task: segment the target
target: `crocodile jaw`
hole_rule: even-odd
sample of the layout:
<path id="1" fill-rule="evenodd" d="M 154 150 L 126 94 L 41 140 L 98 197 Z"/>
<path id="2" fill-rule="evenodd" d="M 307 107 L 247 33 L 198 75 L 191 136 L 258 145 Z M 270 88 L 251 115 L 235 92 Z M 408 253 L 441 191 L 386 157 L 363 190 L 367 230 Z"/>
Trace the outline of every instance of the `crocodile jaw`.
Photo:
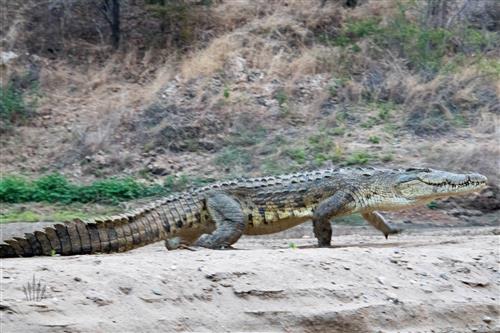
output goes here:
<path id="1" fill-rule="evenodd" d="M 487 180 L 485 176 L 476 173 L 464 174 L 459 174 L 436 170 L 430 170 L 426 172 L 420 172 L 412 177 L 404 179 L 396 185 L 396 190 L 406 199 L 418 202 L 427 202 L 436 199 L 456 195 L 460 195 L 480 190 L 486 186 Z"/>

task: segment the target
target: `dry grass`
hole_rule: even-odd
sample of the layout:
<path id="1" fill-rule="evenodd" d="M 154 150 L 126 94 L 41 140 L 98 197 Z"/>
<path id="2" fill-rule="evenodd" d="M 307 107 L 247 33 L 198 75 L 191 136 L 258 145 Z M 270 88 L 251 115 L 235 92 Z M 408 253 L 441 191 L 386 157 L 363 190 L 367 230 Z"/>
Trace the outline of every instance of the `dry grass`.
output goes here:
<path id="1" fill-rule="evenodd" d="M 415 140 L 436 140 L 436 125 L 454 122 L 458 116 L 468 121 L 449 132 L 443 131 L 458 146 L 469 140 L 458 136 L 466 131 L 473 139 L 482 138 L 481 146 L 490 158 L 496 151 L 488 145 L 498 127 L 498 116 L 490 112 L 493 103 L 485 90 L 483 77 L 477 79 L 479 66 L 468 66 L 453 73 L 436 75 L 432 80 L 425 79 L 395 50 L 381 49 L 372 38 L 356 38 L 339 47 L 336 39 L 349 21 L 374 17 L 385 22 L 397 11 L 397 0 L 369 1 L 353 9 L 343 8 L 341 1 L 326 1 L 322 8 L 320 0 L 239 0 L 235 1 L 214 1 L 209 13 L 214 17 L 204 36 L 190 52 L 133 48 L 101 58 L 103 50 L 85 43 L 85 61 L 78 65 L 44 59 L 41 85 L 45 96 L 40 106 L 41 114 L 52 117 L 43 124 L 55 132 L 40 135 L 52 138 L 47 147 L 37 147 L 37 155 L 47 157 L 49 151 L 58 156 L 67 148 L 81 157 L 104 154 L 106 160 L 126 170 L 144 168 L 150 159 L 142 155 L 145 151 L 157 152 L 157 146 L 150 150 L 143 147 L 145 141 L 135 140 L 143 129 L 136 125 L 148 117 L 143 110 L 153 102 L 162 103 L 157 120 L 161 126 L 198 127 L 197 140 L 215 142 L 219 146 L 209 151 L 175 151 L 166 146 L 159 151 L 170 159 L 174 156 L 177 161 L 195 160 L 197 165 L 214 169 L 214 165 L 203 165 L 227 145 L 226 140 L 240 123 L 239 117 L 244 115 L 254 123 L 242 122 L 252 128 L 261 123 L 269 135 L 256 145 L 265 152 L 274 135 L 281 135 L 293 145 L 303 145 L 309 136 L 327 127 L 345 129 L 345 135 L 336 135 L 331 139 L 343 156 L 355 150 L 364 150 L 377 157 L 394 150 L 399 162 L 410 165 L 417 161 L 408 154 Z M 430 162 L 443 163 L 442 167 L 468 167 L 466 160 L 487 157 L 474 155 L 473 146 L 451 147 L 428 158 Z M 256 154 L 255 160 L 280 159 L 287 143 L 270 153 Z M 377 105 L 395 104 L 389 118 L 381 120 Z M 492 175 L 492 161 L 483 160 L 476 168 Z M 402 126 L 410 114 L 417 120 L 408 122 L 423 129 L 420 133 L 410 126 Z M 500 80 L 487 82 L 491 91 L 500 92 Z M 22 144 L 36 147 L 38 131 Z M 372 135 L 384 139 L 379 145 L 373 145 L 367 140 Z M 74 135 L 63 149 L 58 135 L 62 137 Z M 283 92 L 286 108 L 279 105 L 278 92 Z M 176 89 L 165 99 L 166 86 Z M 437 123 L 418 123 L 435 116 Z M 122 151 L 130 152 L 123 159 L 116 153 Z M 465 156 L 462 161 L 452 160 L 454 155 Z M 238 62 L 244 63 L 242 73 L 238 71 Z M 208 131 L 217 123 L 216 133 Z M 151 137 L 160 134 L 150 130 Z M 429 136 L 416 137 L 415 132 Z M 182 137 L 171 139 L 181 142 Z M 438 156 L 448 156 L 446 161 Z"/>
<path id="2" fill-rule="evenodd" d="M 460 145 L 437 145 L 430 147 L 430 151 L 426 161 L 435 166 L 450 170 L 473 171 L 486 175 L 488 177 L 490 184 L 500 185 L 500 176 L 499 172 L 500 168 L 500 138 L 497 134 L 497 142 L 473 142 L 469 143 L 461 142 Z"/>
<path id="3" fill-rule="evenodd" d="M 181 64 L 181 72 L 184 78 L 189 79 L 202 76 L 208 76 L 223 69 L 225 62 L 234 55 L 243 56 L 252 68 L 263 70 L 269 75 L 276 77 L 283 77 L 296 76 L 302 73 L 312 74 L 317 72 L 318 66 L 315 54 L 318 50 L 310 52 L 311 31 L 320 30 L 332 25 L 339 26 L 342 15 L 338 4 L 328 1 L 326 6 L 320 7 L 321 1 L 308 1 L 296 0 L 287 2 L 281 1 L 260 1 L 249 6 L 250 2 L 240 1 L 227 2 L 216 9 L 224 10 L 223 22 L 219 24 L 233 30 L 215 39 L 205 48 L 191 54 L 188 59 Z"/>
<path id="4" fill-rule="evenodd" d="M 228 35 L 218 38 L 211 42 L 207 48 L 194 53 L 185 61 L 180 66 L 180 71 L 185 79 L 190 79 L 201 76 L 208 76 L 222 69 L 227 58 L 240 47 L 240 43 L 239 39 L 242 38 L 236 34 Z"/>

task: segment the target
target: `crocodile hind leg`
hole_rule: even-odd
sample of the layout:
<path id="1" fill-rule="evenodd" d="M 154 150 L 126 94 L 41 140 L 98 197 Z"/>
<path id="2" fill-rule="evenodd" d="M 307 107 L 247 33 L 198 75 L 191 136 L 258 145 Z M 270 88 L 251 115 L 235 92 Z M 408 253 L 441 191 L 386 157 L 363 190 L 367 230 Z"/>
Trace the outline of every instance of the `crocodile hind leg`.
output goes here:
<path id="1" fill-rule="evenodd" d="M 401 229 L 391 226 L 384 218 L 381 214 L 375 211 L 371 212 L 366 212 L 362 213 L 363 218 L 371 224 L 375 228 L 383 233 L 386 239 L 388 238 L 388 235 L 392 234 L 396 234 L 401 232 Z"/>
<path id="2" fill-rule="evenodd" d="M 218 249 L 227 248 L 234 243 L 241 237 L 246 226 L 246 221 L 240 205 L 235 199 L 225 194 L 216 192 L 207 195 L 206 203 L 208 212 L 210 216 L 215 223 L 216 227 L 214 231 L 210 234 L 204 234 L 195 242 L 191 245 L 214 249 Z"/>
<path id="3" fill-rule="evenodd" d="M 352 209 L 351 204 L 354 202 L 351 196 L 342 192 L 337 192 L 337 193 L 321 202 L 315 209 L 313 217 L 313 229 L 315 237 L 318 239 L 318 247 L 329 247 L 331 242 L 332 230 L 330 220 L 335 217 L 345 215 Z"/>

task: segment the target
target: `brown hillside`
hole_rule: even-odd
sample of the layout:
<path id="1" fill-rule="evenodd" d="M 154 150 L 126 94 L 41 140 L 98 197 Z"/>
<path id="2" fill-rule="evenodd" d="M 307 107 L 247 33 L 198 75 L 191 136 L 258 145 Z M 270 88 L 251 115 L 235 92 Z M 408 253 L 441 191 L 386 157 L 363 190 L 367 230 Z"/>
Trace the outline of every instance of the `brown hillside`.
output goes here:
<path id="1" fill-rule="evenodd" d="M 127 174 L 141 175 L 151 179 L 171 174 L 219 178 L 245 174 L 264 174 L 337 165 L 424 165 L 452 169 L 472 169 L 484 173 L 497 183 L 499 91 L 499 37 L 495 17 L 499 12 L 498 3 L 487 0 L 466 8 L 463 1 L 450 2 L 441 14 L 447 17 L 446 26 L 433 14 L 422 15 L 425 3 L 405 7 L 402 15 L 396 1 L 354 1 L 355 7 L 344 1 L 213 1 L 210 6 L 188 7 L 190 11 L 174 12 L 166 21 L 171 29 L 161 34 L 161 20 L 142 1 L 123 1 L 122 44 L 116 52 L 107 44 L 108 29 L 93 2 L 71 4 L 52 1 L 42 5 L 34 1 L 15 3 L 4 1 L 7 16 L 2 30 L 2 52 L 13 52 L 18 56 L 2 66 L 3 82 L 37 83 L 39 96 L 34 116 L 2 134 L 1 169 L 7 173 L 38 174 L 57 169 L 71 177 L 88 178 Z M 425 29 L 449 29 L 443 46 L 431 38 L 428 48 L 439 53 L 419 54 L 418 47 L 404 44 L 404 35 L 393 32 L 415 29 L 423 17 L 427 19 Z"/>

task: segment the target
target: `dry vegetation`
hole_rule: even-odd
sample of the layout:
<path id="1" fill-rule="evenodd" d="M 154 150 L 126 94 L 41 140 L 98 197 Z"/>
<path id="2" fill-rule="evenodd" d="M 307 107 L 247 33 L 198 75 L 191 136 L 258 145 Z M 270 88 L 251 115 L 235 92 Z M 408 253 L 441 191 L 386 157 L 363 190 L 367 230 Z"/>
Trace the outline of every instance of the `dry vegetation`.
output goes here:
<path id="1" fill-rule="evenodd" d="M 359 1 L 354 8 L 346 6 L 346 1 L 259 0 L 255 1 L 212 1 L 211 5 L 187 11 L 173 11 L 163 20 L 140 1 L 124 3 L 122 47 L 114 53 L 106 42 L 107 27 L 85 3 L 63 5 L 53 0 L 42 6 L 30 1 L 20 4 L 5 3 L 8 26 L 2 33 L 2 51 L 14 51 L 20 56 L 2 68 L 3 78 L 30 72 L 38 74 L 39 97 L 35 116 L 2 136 L 1 166 L 4 172 L 34 174 L 57 170 L 70 176 L 87 179 L 109 175 L 129 174 L 154 180 L 170 174 L 220 178 L 234 175 L 272 173 L 336 165 L 429 165 L 452 169 L 473 169 L 484 172 L 497 182 L 500 75 L 498 26 L 494 23 L 500 11 L 495 1 L 474 2 L 459 0 L 447 2 L 446 19 L 426 11 L 427 2 L 395 1 Z M 170 27 L 169 33 L 161 34 L 162 24 Z"/>

